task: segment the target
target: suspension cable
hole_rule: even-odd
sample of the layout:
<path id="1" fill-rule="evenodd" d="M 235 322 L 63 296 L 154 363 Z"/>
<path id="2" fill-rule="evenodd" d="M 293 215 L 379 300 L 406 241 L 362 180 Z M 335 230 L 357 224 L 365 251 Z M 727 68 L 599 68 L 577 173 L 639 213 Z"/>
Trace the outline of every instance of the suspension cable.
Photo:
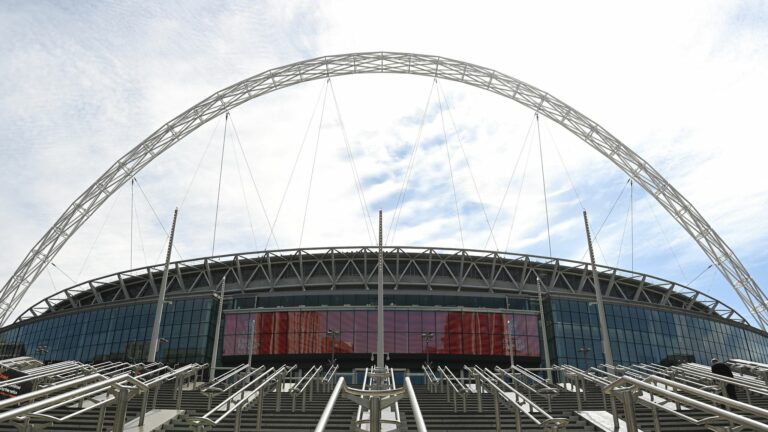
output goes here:
<path id="1" fill-rule="evenodd" d="M 337 116 L 341 129 L 347 152 L 348 160 L 351 166 L 356 189 L 365 221 L 366 231 L 371 245 L 375 244 L 376 233 L 371 221 L 371 217 L 369 211 L 363 188 L 359 176 L 345 126 L 332 82 L 329 78 L 329 85 L 333 101 L 335 105 Z"/>
<path id="2" fill-rule="evenodd" d="M 570 172 L 567 167 L 560 151 L 552 133 L 545 120 L 544 125 L 544 129 L 548 134 L 561 164 L 563 167 L 570 185 L 578 201 L 582 211 L 586 209 L 582 199 L 572 179 Z"/>
<path id="3" fill-rule="evenodd" d="M 493 221 L 491 231 L 495 229 L 496 224 L 504 207 L 505 202 L 513 180 L 517 170 L 522 157 L 524 151 L 527 146 L 528 138 L 530 133 L 532 129 L 534 119 L 532 117 L 529 127 L 517 158 L 514 165 L 513 169 L 506 186 L 505 191 L 503 195 L 496 214 Z M 491 236 L 489 235 L 484 245 L 486 249 L 491 239 Z"/>
<path id="4" fill-rule="evenodd" d="M 255 178 L 243 146 L 239 137 L 239 134 L 233 119 L 231 119 L 230 122 L 239 148 L 249 174 L 250 178 L 255 190 L 258 201 L 270 231 L 270 235 L 274 235 L 274 225 L 276 221 L 273 223 L 270 219 L 262 198 L 260 191 L 255 180 Z M 267 244 L 263 249 L 267 250 Z M 254 233 L 254 242 L 256 241 Z M 277 242 L 275 238 L 275 243 L 277 246 Z M 249 219 L 250 217 L 250 211 L 249 213 Z"/>
<path id="5" fill-rule="evenodd" d="M 627 230 L 627 227 L 630 221 L 631 212 L 630 206 L 631 208 L 631 202 L 627 209 L 627 213 L 626 214 L 619 246 L 618 255 L 615 267 L 619 267 L 620 260 L 622 254 L 623 244 Z M 630 194 L 631 192 L 631 182 L 630 180 Z"/>
<path id="6" fill-rule="evenodd" d="M 713 267 L 713 264 L 710 264 L 701 272 L 689 282 L 685 285 L 690 286 L 697 280 L 704 274 Z"/>
<path id="7" fill-rule="evenodd" d="M 276 247 L 279 248 L 273 228 L 277 223 L 280 214 L 297 166 L 308 136 L 310 131 L 311 126 L 321 100 L 327 92 L 328 80 L 326 80 L 321 88 L 315 103 L 300 146 L 295 159 L 284 190 L 274 219 L 274 223 L 270 228 L 270 235 L 268 238 L 265 246 L 265 250 L 268 249 L 270 241 L 274 239 Z"/>
<path id="8" fill-rule="evenodd" d="M 618 196 L 612 205 L 609 211 L 603 220 L 598 229 L 595 233 L 593 238 L 596 239 L 599 235 L 604 227 L 608 219 L 611 215 L 617 204 L 623 195 L 625 191 L 627 186 L 632 179 L 627 179 L 622 188 Z M 603 258 L 603 262 L 608 262 L 602 250 L 598 244 L 598 248 Z M 582 256 L 581 260 L 582 262 L 588 253 L 586 250 Z"/>
<path id="9" fill-rule="evenodd" d="M 58 266 L 55 263 L 51 262 L 51 266 L 52 266 L 55 268 L 69 280 L 74 284 L 76 284 L 75 280 L 72 278 Z"/>
<path id="10" fill-rule="evenodd" d="M 541 133 L 539 123 L 539 115 L 536 111 L 535 116 L 537 128 L 538 143 L 539 147 L 540 163 L 542 182 L 543 189 L 544 195 L 544 201 L 546 221 L 548 244 L 549 252 L 549 256 L 552 256 L 552 249 L 550 229 L 550 224 L 548 206 L 548 201 L 546 183 L 544 166 L 543 155 L 543 151 L 541 139 Z"/>
<path id="11" fill-rule="evenodd" d="M 136 228 L 138 233 L 139 241 L 141 246 L 142 254 L 144 261 L 144 265 L 147 266 L 148 264 L 146 251 L 145 244 L 143 236 L 138 210 L 136 207 L 135 212 Z"/>
<path id="12" fill-rule="evenodd" d="M 675 251 L 672 247 L 672 243 L 656 213 L 653 205 L 649 202 L 647 202 L 647 206 L 653 216 L 657 226 L 661 232 L 664 238 L 664 242 L 669 252 L 671 252 L 675 260 L 677 266 L 680 271 L 684 281 L 688 278 L 686 274 Z"/>
<path id="13" fill-rule="evenodd" d="M 422 115 L 421 120 L 410 156 L 409 160 L 397 200 L 394 214 L 388 230 L 385 243 L 390 245 L 390 232 L 392 235 L 392 242 L 393 244 L 397 229 L 401 213 L 403 208 L 410 178 L 413 168 L 417 151 L 420 145 L 423 129 L 430 104 L 432 95 L 435 87 L 436 80 L 433 80 Z"/>
<path id="14" fill-rule="evenodd" d="M 168 231 L 162 221 L 159 217 L 154 207 L 151 203 L 143 189 L 139 180 L 137 176 L 135 179 L 136 186 L 138 186 L 140 192 L 150 208 L 157 222 L 166 235 L 165 239 L 159 253 L 154 261 L 154 262 L 158 262 L 162 253 L 166 249 L 164 246 L 166 242 L 168 242 L 170 236 Z M 183 258 L 174 242 L 173 249 L 181 261 Z"/>
<path id="15" fill-rule="evenodd" d="M 633 195 L 634 183 L 631 179 L 630 184 L 630 228 L 631 250 L 631 271 L 634 271 L 634 257 L 635 259 L 634 252 L 635 254 L 634 247 L 634 204 Z"/>
<path id="16" fill-rule="evenodd" d="M 134 185 L 135 181 L 133 177 L 131 179 L 131 185 L 130 220 L 130 233 L 129 256 L 129 268 L 132 269 L 133 267 L 133 228 L 134 206 Z M 80 276 L 78 273 L 78 278 Z"/>
<path id="17" fill-rule="evenodd" d="M 94 239 L 91 244 L 85 257 L 82 263 L 77 275 L 77 279 L 79 279 L 84 270 L 95 247 L 99 239 L 106 224 L 109 220 L 111 215 L 119 200 L 119 197 L 123 190 L 121 187 L 116 194 L 111 205 L 107 211 Z"/>
<path id="18" fill-rule="evenodd" d="M 203 163 L 213 142 L 215 136 L 221 121 L 221 117 L 218 118 L 204 151 L 199 160 L 196 166 L 191 179 L 187 187 L 180 203 L 177 207 L 181 211 L 191 190 L 192 186 Z"/>
<path id="19" fill-rule="evenodd" d="M 329 85 L 326 85 L 318 126 L 316 141 L 312 162 L 308 187 L 303 218 L 301 228 L 298 246 L 301 249 L 308 210 L 313 182 L 319 145 L 323 122 L 328 89 Z"/>
<path id="20" fill-rule="evenodd" d="M 449 118 L 451 121 L 457 141 L 464 157 L 473 185 L 476 194 L 480 203 L 486 223 L 489 229 L 489 237 L 493 240 L 496 250 L 498 250 L 499 246 L 494 234 L 492 225 L 491 224 L 486 210 L 484 201 L 483 201 L 468 157 L 464 148 L 462 140 L 455 122 L 449 102 L 444 91 L 441 91 L 441 86 L 439 81 L 437 81 L 437 87 L 438 97 L 441 97 L 445 102 Z"/>
<path id="21" fill-rule="evenodd" d="M 572 191 L 573 191 L 578 201 L 582 211 L 586 211 L 586 207 L 580 195 L 570 172 L 560 151 L 556 141 L 546 121 L 544 123 L 544 128 L 549 136 L 561 164 L 564 170 Z M 592 239 L 594 244 L 596 245 L 605 263 L 605 254 L 596 236 Z M 586 254 L 582 257 L 582 261 L 586 255 Z"/>
<path id="22" fill-rule="evenodd" d="M 212 250 L 211 255 L 215 257 L 215 247 L 217 228 L 218 216 L 220 201 L 221 188 L 223 173 L 224 160 L 226 144 L 226 138 L 227 126 L 229 118 L 229 112 L 227 111 L 225 115 L 224 130 L 222 145 L 221 157 L 220 164 L 220 170 L 218 180 L 217 198 L 216 199 L 215 216 L 213 228 Z"/>
<path id="23" fill-rule="evenodd" d="M 509 252 L 509 246 L 511 241 L 512 235 L 516 220 L 516 218 L 525 182 L 530 161 L 530 157 L 534 146 L 528 146 L 528 150 L 526 156 L 526 163 L 524 167 L 521 181 L 516 200 L 509 231 L 507 237 L 507 241 L 505 245 L 505 250 Z"/>
<path id="24" fill-rule="evenodd" d="M 438 102 L 440 109 L 441 122 L 444 136 L 446 152 L 454 200 L 462 248 L 465 248 L 464 238 L 458 201 L 455 184 L 448 140 L 443 112 L 442 100 L 439 96 L 439 88 L 438 91 Z M 438 81 L 434 78 L 435 83 Z"/>
<path id="25" fill-rule="evenodd" d="M 46 266 L 45 270 L 48 275 L 51 282 L 53 286 L 55 292 L 58 292 L 55 282 L 49 269 Z"/>
<path id="26" fill-rule="evenodd" d="M 252 238 L 254 245 L 254 250 L 257 249 L 257 242 L 251 214 L 244 183 L 238 158 L 237 152 L 237 148 L 234 146 L 230 146 L 234 157 L 236 170 L 241 188 L 242 195 L 245 206 Z M 233 131 L 234 129 L 234 120 L 233 123 Z"/>

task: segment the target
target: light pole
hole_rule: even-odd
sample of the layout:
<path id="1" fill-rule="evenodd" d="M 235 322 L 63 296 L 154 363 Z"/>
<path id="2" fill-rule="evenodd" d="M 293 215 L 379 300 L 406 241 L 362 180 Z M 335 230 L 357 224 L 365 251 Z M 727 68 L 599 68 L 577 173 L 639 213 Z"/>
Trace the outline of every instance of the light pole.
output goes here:
<path id="1" fill-rule="evenodd" d="M 340 332 L 336 330 L 330 329 L 325 333 L 330 336 L 331 336 L 332 340 L 331 347 L 332 354 L 331 359 L 331 365 L 332 367 L 335 363 L 335 342 L 336 336 L 340 335 Z"/>
<path id="2" fill-rule="evenodd" d="M 219 294 L 213 293 L 214 298 L 218 300 L 218 309 L 215 329 L 214 338 L 210 368 L 209 381 L 213 381 L 215 379 L 218 351 L 220 333 L 220 329 L 223 310 L 224 302 L 224 287 L 226 278 L 222 278 L 221 285 L 221 290 Z"/>
<path id="3" fill-rule="evenodd" d="M 45 354 L 49 353 L 48 346 L 44 344 L 40 344 L 36 347 L 36 351 L 38 354 L 42 354 L 41 357 L 41 361 L 44 365 Z"/>
<path id="4" fill-rule="evenodd" d="M 508 319 L 507 324 L 509 336 L 509 342 L 510 364 L 511 369 L 514 365 L 514 359 L 516 346 L 515 345 L 514 327 L 512 321 Z"/>
<path id="5" fill-rule="evenodd" d="M 426 363 L 429 367 L 430 364 L 429 357 L 429 341 L 434 338 L 434 333 L 432 332 L 426 332 L 421 334 L 422 340 L 422 351 L 426 351 L 426 359 Z M 425 343 L 426 345 L 426 350 L 425 349 Z"/>
<path id="6" fill-rule="evenodd" d="M 250 372 L 252 365 L 252 358 L 254 341 L 255 329 L 255 320 L 249 320 L 249 328 L 248 351 L 248 369 Z"/>
<path id="7" fill-rule="evenodd" d="M 583 358 L 585 362 L 586 363 L 587 356 L 591 351 L 592 349 L 588 347 L 584 346 L 583 346 L 578 349 L 578 350 L 583 356 Z M 586 367 L 586 365 L 585 364 L 585 369 Z"/>

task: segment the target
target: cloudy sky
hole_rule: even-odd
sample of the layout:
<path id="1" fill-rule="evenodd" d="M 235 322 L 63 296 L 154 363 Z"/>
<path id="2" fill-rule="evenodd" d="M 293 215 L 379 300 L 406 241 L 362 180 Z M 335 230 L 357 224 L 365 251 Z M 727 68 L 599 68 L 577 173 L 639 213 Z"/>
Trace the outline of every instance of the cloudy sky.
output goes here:
<path id="1" fill-rule="evenodd" d="M 764 100 L 768 100 L 768 4 L 758 1 L 645 3 L 630 6 L 607 2 L 414 2 L 71 2 L 7 1 L 0 3 L 0 240 L 0 276 L 6 281 L 32 246 L 70 203 L 109 166 L 165 122 L 221 88 L 268 69 L 321 55 L 384 50 L 440 55 L 493 68 L 550 92 L 596 121 L 645 158 L 694 204 L 738 255 L 760 285 L 768 286 L 768 180 Z M 506 99 L 453 83 L 409 76 L 351 76 L 299 85 L 249 102 L 233 111 L 229 122 L 214 119 L 164 154 L 138 175 L 138 183 L 119 190 L 67 244 L 25 297 L 21 309 L 77 281 L 159 262 L 165 236 L 157 218 L 167 227 L 174 207 L 180 207 L 176 259 L 275 248 L 372 244 L 372 234 L 364 215 L 383 208 L 388 244 L 493 249 L 583 260 L 585 245 L 580 209 L 587 208 L 598 237 L 598 261 L 688 284 L 745 311 L 735 295 L 686 233 L 640 188 L 630 186 L 624 173 L 557 125 Z M 350 153 L 364 193 L 358 194 Z M 397 199 L 405 183 L 407 192 L 400 207 Z M 542 170 L 548 193 L 543 195 Z M 396 230 L 391 222 L 400 213 Z"/>

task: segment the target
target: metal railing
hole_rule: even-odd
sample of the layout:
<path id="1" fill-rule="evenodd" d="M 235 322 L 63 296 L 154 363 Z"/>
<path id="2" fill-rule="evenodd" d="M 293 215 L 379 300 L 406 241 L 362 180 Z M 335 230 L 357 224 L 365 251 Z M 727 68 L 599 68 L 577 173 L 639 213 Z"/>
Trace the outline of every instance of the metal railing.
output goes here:
<path id="1" fill-rule="evenodd" d="M 422 370 L 423 370 L 428 391 L 434 393 L 440 390 L 441 383 L 441 379 L 436 376 L 430 365 L 426 363 L 422 365 Z"/>
<path id="2" fill-rule="evenodd" d="M 730 364 L 733 369 L 738 371 L 741 373 L 747 373 L 761 380 L 768 386 L 768 364 L 744 360 L 738 359 L 731 359 L 726 363 Z"/>
<path id="3" fill-rule="evenodd" d="M 128 400 L 140 392 L 148 390 L 146 385 L 128 374 L 124 374 L 109 378 L 99 374 L 92 374 L 12 398 L 0 401 L 0 410 L 7 409 L 0 413 L 0 422 L 11 421 L 21 430 L 30 430 L 34 424 L 34 420 L 39 420 L 45 423 L 62 423 L 95 409 L 99 408 L 98 431 L 103 429 L 107 406 L 116 405 L 114 416 L 114 432 L 121 432 L 124 426 Z M 61 408 L 71 408 L 67 412 L 56 415 L 51 412 Z"/>
<path id="4" fill-rule="evenodd" d="M 649 407 L 653 410 L 654 428 L 656 432 L 661 432 L 661 426 L 657 415 L 659 410 L 665 411 L 694 425 L 704 425 L 712 429 L 718 424 L 727 423 L 728 430 L 735 430 L 743 428 L 759 431 L 768 431 L 768 410 L 757 407 L 725 397 L 691 386 L 657 376 L 649 376 L 643 380 L 626 375 L 619 378 L 604 388 L 603 392 L 617 398 L 622 401 L 624 408 L 624 418 L 628 432 L 638 432 L 638 425 L 635 412 L 636 402 Z M 682 412 L 651 400 L 637 397 L 639 392 L 644 392 L 674 403 L 679 406 L 684 406 L 709 415 L 703 418 L 695 418 Z M 759 419 L 757 420 L 746 416 L 746 413 Z M 720 430 L 727 430 L 721 425 Z"/>
<path id="5" fill-rule="evenodd" d="M 324 391 L 331 391 L 331 386 L 333 385 L 334 379 L 338 370 L 339 366 L 337 363 L 333 363 L 323 377 L 321 381 L 322 388 L 324 388 Z"/>
<path id="6" fill-rule="evenodd" d="M 255 404 L 257 408 L 257 414 L 256 431 L 261 428 L 264 395 L 275 388 L 279 396 L 282 391 L 282 382 L 285 376 L 292 372 L 297 365 L 290 366 L 284 365 L 276 370 L 271 368 L 252 379 L 253 372 L 246 375 L 236 382 L 240 383 L 243 380 L 248 380 L 243 384 L 222 402 L 202 416 L 188 419 L 189 423 L 198 431 L 202 431 L 209 427 L 217 426 L 233 413 L 235 413 L 235 422 L 234 431 L 239 432 L 241 427 L 242 412 L 249 409 Z"/>
<path id="7" fill-rule="evenodd" d="M 548 384 L 545 380 L 538 376 L 529 372 L 523 368 L 518 366 L 514 366 L 508 370 L 495 366 L 496 374 L 509 379 L 513 388 L 521 387 L 527 391 L 528 399 L 532 398 L 534 394 L 544 397 L 547 402 L 547 408 L 551 412 L 551 402 L 553 397 L 559 393 L 559 389 Z"/>
<path id="8" fill-rule="evenodd" d="M 499 406 L 500 402 L 515 413 L 515 431 L 522 432 L 522 413 L 536 424 L 542 426 L 543 431 L 557 431 L 568 425 L 568 418 L 556 418 L 541 408 L 534 402 L 501 378 L 488 369 L 482 369 L 477 366 L 472 367 L 466 366 L 464 368 L 475 381 L 476 390 L 478 395 L 478 403 L 479 411 L 482 412 L 481 398 L 483 389 L 492 394 L 494 401 L 494 413 L 497 432 L 502 431 Z"/>
<path id="9" fill-rule="evenodd" d="M 467 396 L 469 390 L 464 383 L 459 380 L 449 368 L 439 366 L 437 371 L 442 374 L 445 385 L 444 387 L 446 394 L 448 404 L 453 400 L 453 406 L 454 412 L 458 412 L 458 398 L 462 398 L 462 404 L 463 412 L 467 413 Z"/>
<path id="10" fill-rule="evenodd" d="M 0 360 L 0 369 L 4 370 L 9 369 L 14 369 L 22 371 L 26 369 L 38 367 L 43 365 L 42 362 L 34 358 L 26 356 L 22 356 L 20 357 L 16 357 Z"/>
<path id="11" fill-rule="evenodd" d="M 366 369 L 363 388 L 359 389 L 348 387 L 344 378 L 340 377 L 330 396 L 325 408 L 315 428 L 315 432 L 324 432 L 339 397 L 343 396 L 355 402 L 360 406 L 351 430 L 360 431 L 378 432 L 382 430 L 382 425 L 391 425 L 395 430 L 402 431 L 407 429 L 400 415 L 397 406 L 398 401 L 406 396 L 409 398 L 414 416 L 417 432 L 427 432 L 421 411 L 409 377 L 404 377 L 404 386 L 396 389 L 393 370 L 388 368 L 383 371 L 376 371 L 374 367 Z M 394 405 L 395 416 L 391 419 L 382 418 L 382 411 Z M 366 419 L 362 407 L 368 408 L 368 416 Z M 371 389 L 371 385 L 388 388 Z"/>
<path id="12" fill-rule="evenodd" d="M 212 404 L 213 397 L 223 394 L 230 396 L 238 387 L 247 383 L 248 376 L 254 376 L 264 371 L 264 366 L 253 368 L 246 364 L 242 364 L 217 378 L 213 381 L 203 385 L 199 390 L 208 399 L 207 408 L 210 411 Z"/>
<path id="13" fill-rule="evenodd" d="M 144 393 L 139 416 L 139 426 L 143 426 L 147 412 L 150 391 L 154 389 L 152 401 L 152 410 L 156 409 L 158 396 L 161 386 L 167 382 L 174 381 L 174 395 L 177 411 L 181 411 L 184 387 L 192 378 L 195 384 L 199 381 L 203 371 L 208 368 L 209 364 L 201 364 L 194 363 L 175 369 L 165 366 L 153 370 L 135 377 L 148 388 Z"/>
<path id="14" fill-rule="evenodd" d="M 306 412 L 306 405 L 307 393 L 309 393 L 309 399 L 312 403 L 314 390 L 317 385 L 319 373 L 323 370 L 323 366 L 312 366 L 309 371 L 302 376 L 291 388 L 289 392 L 292 398 L 292 402 L 291 409 L 294 413 L 296 409 L 296 398 L 301 395 L 302 400 L 301 411 Z M 280 411 L 279 402 L 277 406 L 277 411 Z"/>

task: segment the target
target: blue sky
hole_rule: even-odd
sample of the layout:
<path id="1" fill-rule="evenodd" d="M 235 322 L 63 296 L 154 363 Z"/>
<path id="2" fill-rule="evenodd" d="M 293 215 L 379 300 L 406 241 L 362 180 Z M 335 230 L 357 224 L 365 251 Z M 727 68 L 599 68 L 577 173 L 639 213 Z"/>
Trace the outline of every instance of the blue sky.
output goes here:
<path id="1" fill-rule="evenodd" d="M 763 102 L 768 98 L 768 6 L 763 2 L 652 2 L 629 6 L 606 2 L 487 3 L 481 7 L 441 2 L 230 2 L 213 5 L 209 2 L 23 2 L 0 5 L 0 178 L 0 239 L 0 276 L 8 278 L 26 253 L 71 201 L 111 163 L 168 120 L 215 91 L 272 67 L 325 54 L 377 50 L 416 52 L 446 56 L 497 69 L 554 94 L 605 127 L 654 166 L 693 203 L 735 251 L 760 285 L 768 286 L 768 178 L 765 173 L 766 137 Z M 216 253 L 263 249 L 269 230 L 264 213 L 272 220 L 287 190 L 275 229 L 278 247 L 367 244 L 371 242 L 356 192 L 343 132 L 354 156 L 370 214 L 383 207 L 388 227 L 426 108 L 424 125 L 394 243 L 407 245 L 462 246 L 548 255 L 537 135 L 528 133 L 533 113 L 496 96 L 442 81 L 443 117 L 431 79 L 390 76 L 353 76 L 333 80 L 334 101 L 321 82 L 305 84 L 257 99 L 234 111 L 232 117 L 253 175 L 255 188 L 230 127 L 225 152 Z M 71 284 L 66 275 L 78 281 L 157 261 L 164 237 L 153 212 L 167 219 L 189 190 L 180 218 L 178 249 L 185 259 L 210 254 L 223 131 L 221 120 L 205 126 L 157 160 L 138 176 L 149 202 L 134 188 L 133 254 L 130 250 L 130 188 L 124 188 L 96 214 L 55 259 L 56 266 L 42 275 L 21 304 L 27 305 Z M 634 261 L 630 254 L 628 226 L 629 192 L 624 174 L 555 124 L 541 122 L 553 255 L 581 260 L 584 250 L 581 205 L 588 209 L 596 230 L 624 189 L 599 238 L 599 261 L 686 283 L 710 265 L 696 245 L 644 192 L 634 188 Z M 744 310 L 721 276 L 709 269 L 692 285 Z M 307 198 L 313 153 L 318 149 L 311 195 Z M 513 168 L 520 154 L 523 158 L 500 207 Z M 490 242 L 488 222 L 498 219 Z M 445 135 L 453 164 L 448 170 Z M 294 160 L 297 174 L 287 183 Z M 458 230 L 457 203 L 463 230 Z M 257 186 L 265 207 L 258 205 Z"/>

